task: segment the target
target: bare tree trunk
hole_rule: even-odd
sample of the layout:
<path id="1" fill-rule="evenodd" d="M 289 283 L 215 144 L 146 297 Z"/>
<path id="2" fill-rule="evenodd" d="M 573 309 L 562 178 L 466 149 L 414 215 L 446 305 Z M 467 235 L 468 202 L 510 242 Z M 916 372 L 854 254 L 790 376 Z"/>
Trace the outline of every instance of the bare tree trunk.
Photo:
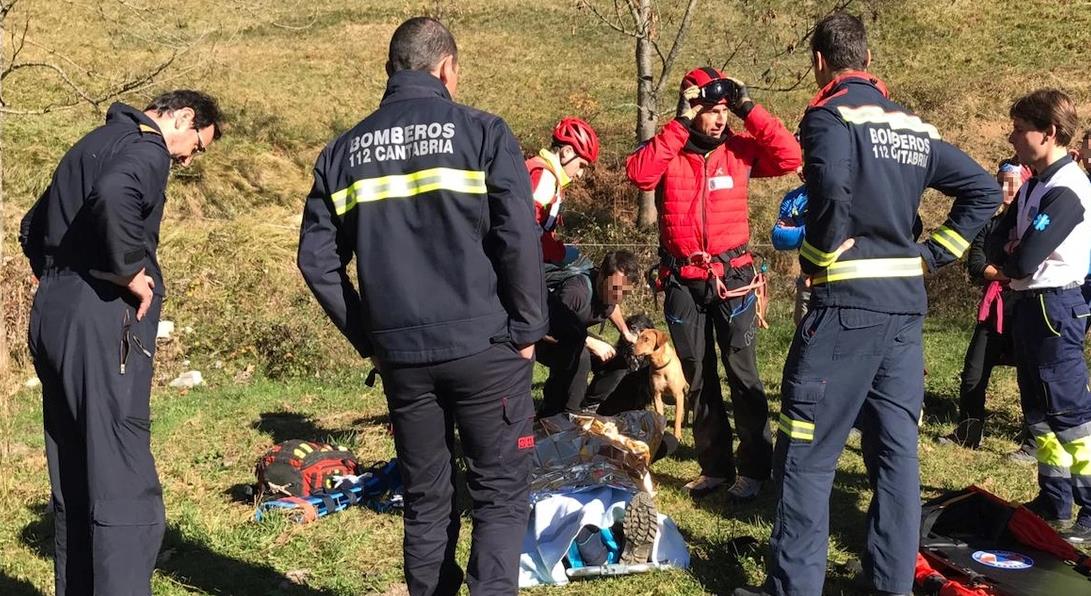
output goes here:
<path id="1" fill-rule="evenodd" d="M 6 331 L 6 314 L 3 309 L 3 295 L 0 293 L 0 379 L 7 379 L 10 372 L 10 354 Z M 6 237 L 4 222 L 4 195 L 3 186 L 4 174 L 3 170 L 4 134 L 3 128 L 4 120 L 4 115 L 0 112 L 0 267 L 4 260 L 4 242 Z M 4 12 L 0 16 L 0 66 L 0 71 L 8 66 L 1 61 L 4 55 L 4 39 L 7 34 L 6 19 L 12 5 L 8 3 L 2 7 Z M 0 82 L 0 96 L 2 96 L 2 82 Z"/>
<path id="2" fill-rule="evenodd" d="M 637 118 L 635 131 L 638 142 L 645 142 L 655 134 L 657 122 L 658 105 L 654 84 L 654 77 L 652 68 L 653 48 L 652 9 L 651 0 L 639 0 L 639 10 L 638 17 L 639 29 L 636 41 L 637 91 Z M 655 203 L 654 191 L 642 191 L 639 195 L 638 204 L 637 225 L 641 227 L 651 227 L 657 223 L 657 211 Z"/>

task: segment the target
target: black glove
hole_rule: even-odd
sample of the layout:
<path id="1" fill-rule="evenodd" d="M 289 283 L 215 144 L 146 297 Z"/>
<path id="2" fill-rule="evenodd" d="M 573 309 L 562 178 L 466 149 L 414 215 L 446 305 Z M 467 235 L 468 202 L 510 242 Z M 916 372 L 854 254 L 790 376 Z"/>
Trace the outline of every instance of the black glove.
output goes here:
<path id="1" fill-rule="evenodd" d="M 750 98 L 747 88 L 742 82 L 735 79 L 727 79 L 733 84 L 734 88 L 728 98 L 728 107 L 739 118 L 745 120 L 754 106 L 754 101 Z"/>

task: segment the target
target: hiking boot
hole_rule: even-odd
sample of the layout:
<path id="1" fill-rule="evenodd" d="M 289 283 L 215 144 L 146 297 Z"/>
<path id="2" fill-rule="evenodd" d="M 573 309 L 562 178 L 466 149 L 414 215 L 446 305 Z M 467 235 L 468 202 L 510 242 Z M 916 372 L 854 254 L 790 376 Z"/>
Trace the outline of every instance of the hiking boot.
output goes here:
<path id="1" fill-rule="evenodd" d="M 946 446 L 956 446 L 974 450 L 979 449 L 979 444 L 975 444 L 968 438 L 959 436 L 958 432 L 956 431 L 935 439 L 936 444 Z"/>
<path id="2" fill-rule="evenodd" d="M 1080 522 L 1076 522 L 1066 531 L 1062 532 L 1062 537 L 1068 542 L 1075 545 L 1081 545 L 1091 544 L 1091 525 L 1086 525 Z"/>
<path id="3" fill-rule="evenodd" d="M 731 500 L 738 501 L 749 501 L 754 499 L 758 496 L 763 481 L 739 475 L 736 479 L 734 483 L 727 491 L 728 496 Z"/>
<path id="4" fill-rule="evenodd" d="M 981 420 L 973 418 L 969 418 L 960 422 L 952 432 L 942 437 L 935 439 L 936 443 L 942 445 L 956 445 L 970 449 L 979 449 L 983 434 L 983 425 Z"/>
<path id="5" fill-rule="evenodd" d="M 620 560 L 621 564 L 630 565 L 648 562 L 651 556 L 653 544 L 657 534 L 658 526 L 658 513 L 652 497 L 649 493 L 642 491 L 635 494 L 627 506 L 623 520 L 622 530 L 624 538 L 624 544 Z"/>
<path id="6" fill-rule="evenodd" d="M 1022 505 L 1044 521 L 1053 528 L 1059 532 L 1064 531 L 1070 526 L 1070 521 L 1060 516 L 1048 499 L 1044 498 L 1040 495 Z"/>
<path id="7" fill-rule="evenodd" d="M 1024 446 L 1008 455 L 1007 458 L 1011 462 L 1023 465 L 1033 465 L 1037 463 L 1037 459 L 1035 454 L 1028 451 L 1026 447 Z"/>
<path id="8" fill-rule="evenodd" d="M 702 474 L 697 478 L 684 486 L 692 498 L 697 499 L 712 493 L 720 489 L 726 482 L 725 478 L 706 476 Z"/>

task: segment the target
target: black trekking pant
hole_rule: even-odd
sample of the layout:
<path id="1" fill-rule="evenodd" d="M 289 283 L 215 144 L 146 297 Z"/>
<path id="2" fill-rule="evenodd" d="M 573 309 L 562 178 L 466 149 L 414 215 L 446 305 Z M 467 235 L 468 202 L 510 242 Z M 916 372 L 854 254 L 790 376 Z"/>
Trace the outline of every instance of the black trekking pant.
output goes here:
<path id="1" fill-rule="evenodd" d="M 473 532 L 466 580 L 472 595 L 513 594 L 517 593 L 518 563 L 529 514 L 529 477 L 534 446 L 532 426 L 534 412 L 530 393 L 533 362 L 522 358 L 510 343 L 499 343 L 480 353 L 450 361 L 426 365 L 380 364 L 404 489 L 404 571 L 410 595 L 456 595 L 464 576 L 454 558 L 461 521 L 455 502 L 454 432 L 457 426 L 467 470 L 467 482 L 472 503 Z"/>
<path id="2" fill-rule="evenodd" d="M 543 388 L 543 400 L 537 416 L 542 418 L 565 412 L 578 412 L 587 394 L 588 388 L 588 377 L 592 369 L 592 360 L 590 352 L 583 341 L 564 341 L 556 343 L 544 340 L 536 343 L 536 361 L 548 368 L 549 373 Z"/>
<path id="3" fill-rule="evenodd" d="M 135 321 L 136 310 L 126 289 L 66 270 L 43 275 L 32 306 L 28 343 L 42 387 L 45 439 L 55 525 L 55 579 L 57 595 L 145 596 L 151 594 L 151 577 L 165 529 L 162 493 L 150 448 L 150 395 L 153 357 L 161 300 L 157 295 L 143 321 Z"/>
<path id="4" fill-rule="evenodd" d="M 1002 357 L 1011 350 L 1010 335 L 997 333 L 993 318 L 976 324 L 964 358 L 964 363 L 961 375 L 958 426 L 955 431 L 955 436 L 961 444 L 974 448 L 979 447 L 982 440 L 984 428 L 986 393 L 993 368 L 1000 362 Z"/>
<path id="5" fill-rule="evenodd" d="M 717 345 L 726 371 L 739 443 L 737 469 L 738 474 L 760 480 L 769 479 L 771 471 L 773 446 L 768 424 L 768 401 L 758 373 L 756 354 L 756 302 L 754 293 L 724 301 L 714 298 L 709 302 L 705 285 L 690 287 L 672 281 L 666 287 L 664 310 L 671 337 L 690 388 L 688 399 L 693 416 L 693 430 L 697 459 L 703 475 L 731 480 L 736 474 L 732 427 L 726 412 L 719 380 L 716 351 Z M 749 283 L 749 279 L 729 280 L 729 287 Z"/>

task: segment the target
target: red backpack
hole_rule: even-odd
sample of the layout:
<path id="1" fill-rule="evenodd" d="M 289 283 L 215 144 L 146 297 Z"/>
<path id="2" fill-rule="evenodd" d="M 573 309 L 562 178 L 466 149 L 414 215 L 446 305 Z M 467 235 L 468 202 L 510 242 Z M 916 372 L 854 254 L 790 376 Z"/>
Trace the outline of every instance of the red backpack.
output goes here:
<path id="1" fill-rule="evenodd" d="M 283 496 L 307 496 L 315 492 L 332 488 L 332 477 L 356 474 L 358 465 L 353 454 L 344 447 L 300 440 L 290 440 L 275 445 L 258 460 L 255 470 L 259 495 L 276 497 Z"/>

